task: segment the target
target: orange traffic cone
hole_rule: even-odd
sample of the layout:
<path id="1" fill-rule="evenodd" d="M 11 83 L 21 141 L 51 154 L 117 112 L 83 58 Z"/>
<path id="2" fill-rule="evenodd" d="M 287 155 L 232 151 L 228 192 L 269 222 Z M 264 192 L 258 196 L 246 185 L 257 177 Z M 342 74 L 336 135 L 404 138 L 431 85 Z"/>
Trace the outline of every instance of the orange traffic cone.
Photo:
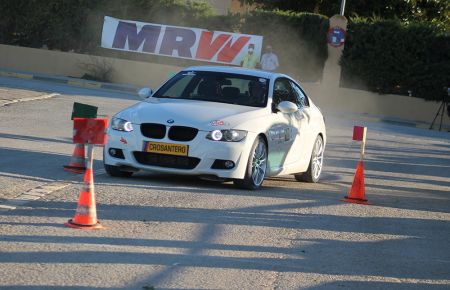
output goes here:
<path id="1" fill-rule="evenodd" d="M 73 228 L 82 229 L 102 229 L 104 228 L 97 219 L 96 206 L 94 187 L 93 173 L 92 164 L 92 145 L 89 145 L 89 160 L 87 166 L 86 172 L 84 178 L 84 186 L 80 194 L 78 204 L 74 218 L 69 220 L 65 225 Z"/>
<path id="2" fill-rule="evenodd" d="M 341 199 L 341 201 L 356 203 L 361 204 L 370 204 L 367 199 L 365 199 L 364 173 L 364 172 L 362 160 L 359 160 L 357 168 L 355 174 L 353 183 L 349 193 L 344 199 Z"/>
<path id="3" fill-rule="evenodd" d="M 84 144 L 76 144 L 69 165 L 64 165 L 64 170 L 75 173 L 82 173 L 86 170 L 85 163 L 85 153 Z"/>

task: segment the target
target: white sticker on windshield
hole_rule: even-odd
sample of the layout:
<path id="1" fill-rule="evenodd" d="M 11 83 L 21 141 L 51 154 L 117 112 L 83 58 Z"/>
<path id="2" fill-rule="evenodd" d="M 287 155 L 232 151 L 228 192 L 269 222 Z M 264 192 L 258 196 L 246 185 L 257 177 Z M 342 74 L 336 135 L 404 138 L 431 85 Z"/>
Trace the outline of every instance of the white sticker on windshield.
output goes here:
<path id="1" fill-rule="evenodd" d="M 194 71 L 190 71 L 183 73 L 183 76 L 195 76 L 196 75 Z"/>
<path id="2" fill-rule="evenodd" d="M 264 78 L 259 78 L 259 82 L 264 83 L 266 83 L 267 80 Z"/>

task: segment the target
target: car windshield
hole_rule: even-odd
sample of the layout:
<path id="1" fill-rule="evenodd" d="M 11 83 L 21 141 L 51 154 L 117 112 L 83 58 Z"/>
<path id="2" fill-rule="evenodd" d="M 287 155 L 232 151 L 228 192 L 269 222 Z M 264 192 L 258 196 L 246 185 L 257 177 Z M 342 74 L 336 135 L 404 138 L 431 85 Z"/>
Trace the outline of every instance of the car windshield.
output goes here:
<path id="1" fill-rule="evenodd" d="M 265 107 L 267 103 L 267 96 L 269 79 L 246 75 L 228 73 L 199 71 L 184 71 L 177 74 L 160 88 L 153 96 L 157 98 L 169 98 L 180 99 L 199 100 L 213 102 L 226 103 L 256 107 Z"/>

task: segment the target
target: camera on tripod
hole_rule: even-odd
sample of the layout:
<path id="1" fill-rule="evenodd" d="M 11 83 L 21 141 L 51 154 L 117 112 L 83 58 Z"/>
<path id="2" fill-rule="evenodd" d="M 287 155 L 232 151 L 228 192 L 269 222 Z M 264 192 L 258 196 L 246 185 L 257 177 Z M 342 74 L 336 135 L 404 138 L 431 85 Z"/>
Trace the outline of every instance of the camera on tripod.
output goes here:
<path id="1" fill-rule="evenodd" d="M 450 119 L 450 106 L 449 102 L 450 96 L 450 87 L 447 87 L 447 114 L 449 117 Z"/>
<path id="2" fill-rule="evenodd" d="M 439 131 L 441 131 L 443 120 L 444 115 L 446 109 L 448 117 L 450 118 L 450 86 L 448 87 L 444 87 L 443 89 L 448 93 L 446 94 L 442 94 L 442 101 L 431 124 L 429 129 L 432 129 L 437 118 L 440 114 L 440 118 Z"/>

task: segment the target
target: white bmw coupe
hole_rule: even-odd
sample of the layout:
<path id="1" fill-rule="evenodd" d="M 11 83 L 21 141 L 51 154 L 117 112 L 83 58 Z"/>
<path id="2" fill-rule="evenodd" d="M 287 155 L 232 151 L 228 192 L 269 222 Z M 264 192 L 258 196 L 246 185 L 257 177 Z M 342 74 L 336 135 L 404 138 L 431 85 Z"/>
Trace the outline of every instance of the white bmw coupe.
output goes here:
<path id="1" fill-rule="evenodd" d="M 108 132 L 107 144 L 104 149 L 104 167 L 109 175 L 127 177 L 140 170 L 188 175 L 198 175 L 209 179 L 232 180 L 237 186 L 249 189 L 257 189 L 261 187 L 265 177 L 293 174 L 298 181 L 317 182 L 321 176 L 326 136 L 324 119 L 320 110 L 305 93 L 298 83 L 288 76 L 283 74 L 232 67 L 219 67 L 205 66 L 187 68 L 171 78 L 153 93 L 149 88 L 143 89 L 138 93 L 144 100 L 118 113 L 112 118 Z"/>

